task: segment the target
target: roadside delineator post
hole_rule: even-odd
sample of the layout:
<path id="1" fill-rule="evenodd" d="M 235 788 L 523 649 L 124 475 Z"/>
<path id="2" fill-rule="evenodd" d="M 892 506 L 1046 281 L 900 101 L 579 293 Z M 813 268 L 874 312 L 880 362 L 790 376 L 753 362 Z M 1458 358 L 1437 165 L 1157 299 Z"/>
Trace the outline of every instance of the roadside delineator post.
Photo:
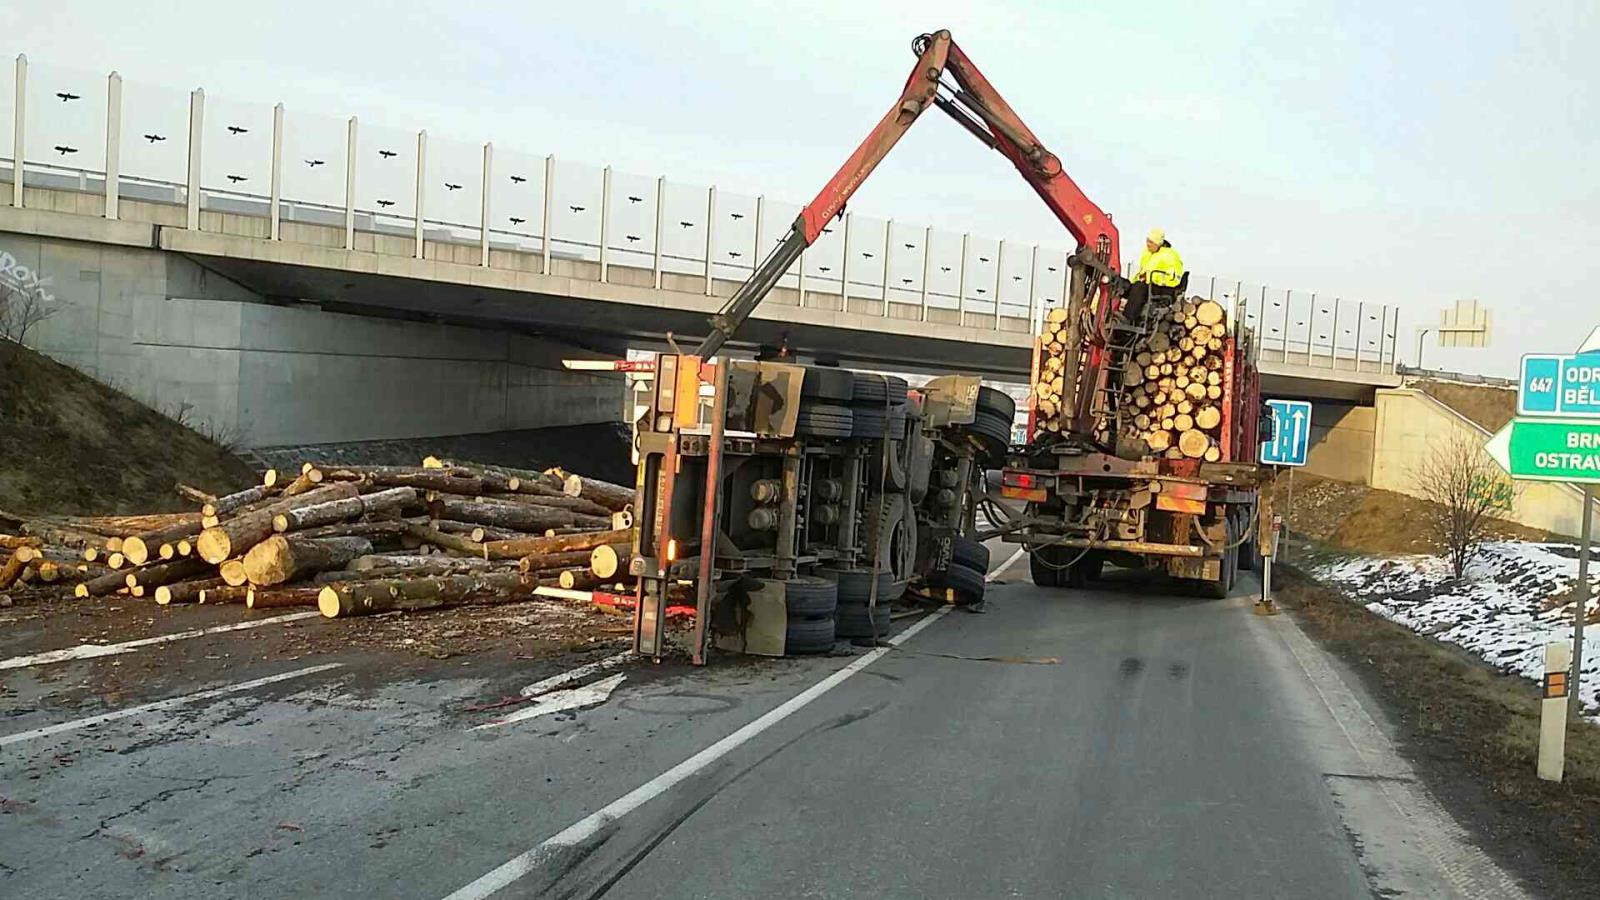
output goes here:
<path id="1" fill-rule="evenodd" d="M 1551 642 L 1545 646 L 1545 672 L 1543 677 L 1537 774 L 1540 779 L 1557 782 L 1562 781 L 1564 769 L 1564 749 L 1570 688 L 1569 672 L 1572 662 L 1572 647 L 1568 642 Z"/>

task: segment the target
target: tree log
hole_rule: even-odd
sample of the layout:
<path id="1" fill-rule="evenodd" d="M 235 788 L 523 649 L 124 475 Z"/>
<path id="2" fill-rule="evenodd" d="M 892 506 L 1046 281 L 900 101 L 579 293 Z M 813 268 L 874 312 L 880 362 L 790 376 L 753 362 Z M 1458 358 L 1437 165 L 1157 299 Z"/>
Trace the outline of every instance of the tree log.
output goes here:
<path id="1" fill-rule="evenodd" d="M 126 560 L 123 554 L 119 552 L 112 552 L 106 558 L 106 563 L 108 567 L 114 570 L 121 570 L 126 564 Z"/>
<path id="2" fill-rule="evenodd" d="M 184 581 L 157 587 L 154 594 L 155 602 L 160 605 L 199 603 L 204 590 L 220 588 L 226 584 L 220 577 L 201 580 Z"/>
<path id="3" fill-rule="evenodd" d="M 1213 326 L 1222 322 L 1225 314 L 1222 306 L 1217 302 L 1210 300 L 1206 300 L 1197 305 L 1194 312 L 1194 316 L 1198 323 L 1207 326 Z"/>
<path id="4" fill-rule="evenodd" d="M 230 585 L 226 583 L 219 587 L 202 589 L 198 600 L 199 604 L 216 604 L 243 603 L 247 596 L 248 588 L 244 585 Z"/>
<path id="5" fill-rule="evenodd" d="M 307 464 L 307 466 L 300 475 L 283 488 L 282 495 L 286 497 L 304 494 L 323 482 L 325 476 L 321 470 Z"/>
<path id="6" fill-rule="evenodd" d="M 330 524 L 368 514 L 394 510 L 416 499 L 415 488 L 399 487 L 367 494 L 333 500 L 279 513 L 273 517 L 272 528 L 279 533 L 297 531 L 307 528 Z"/>
<path id="7" fill-rule="evenodd" d="M 79 583 L 74 587 L 74 596 L 80 598 L 107 596 L 128 587 L 125 580 L 126 574 L 118 571 L 112 571 L 107 573 Z"/>
<path id="8" fill-rule="evenodd" d="M 294 536 L 274 535 L 250 549 L 243 559 L 245 574 L 249 581 L 258 586 L 273 586 L 319 572 L 343 567 L 358 557 L 371 552 L 371 543 L 360 537 L 327 538 L 310 540 Z"/>
<path id="9" fill-rule="evenodd" d="M 1205 430 L 1210 430 L 1218 426 L 1221 420 L 1221 412 L 1215 407 L 1207 406 L 1201 408 L 1195 415 L 1195 422 L 1198 427 Z"/>
<path id="10" fill-rule="evenodd" d="M 603 583 L 601 578 L 595 575 L 591 571 L 583 569 L 565 569 L 558 575 L 558 585 L 564 589 L 573 590 L 589 590 L 598 587 Z"/>
<path id="11" fill-rule="evenodd" d="M 506 502 L 521 503 L 534 506 L 564 509 L 584 515 L 608 518 L 613 513 L 611 509 L 584 497 L 574 497 L 563 494 L 553 495 L 517 493 L 494 498 Z"/>
<path id="12" fill-rule="evenodd" d="M 262 484 L 215 499 L 204 504 L 201 513 L 206 517 L 219 517 L 249 504 L 256 502 L 274 494 L 274 484 Z"/>
<path id="13" fill-rule="evenodd" d="M 205 504 L 214 502 L 217 498 L 213 495 L 179 481 L 175 486 L 176 492 L 186 499 L 198 504 Z"/>
<path id="14" fill-rule="evenodd" d="M 1206 450 L 1211 444 L 1210 439 L 1205 433 L 1197 430 L 1190 430 L 1179 434 L 1178 447 L 1186 457 L 1197 459 L 1203 457 Z"/>
<path id="15" fill-rule="evenodd" d="M 519 564 L 519 570 L 524 573 L 533 574 L 557 571 L 563 569 L 588 567 L 591 563 L 592 551 L 581 551 L 581 550 L 523 556 Z"/>
<path id="16" fill-rule="evenodd" d="M 31 557 L 28 547 L 18 547 L 11 552 L 3 565 L 0 565 L 0 589 L 4 589 L 13 585 L 21 575 Z"/>
<path id="17" fill-rule="evenodd" d="M 564 491 L 567 495 L 590 500 L 612 511 L 620 511 L 634 502 L 634 491 L 632 487 L 626 487 L 573 474 L 567 476 L 564 483 Z"/>
<path id="18" fill-rule="evenodd" d="M 245 604 L 248 609 L 269 609 L 293 607 L 318 607 L 321 588 L 316 586 L 266 588 L 250 585 L 246 592 Z"/>
<path id="19" fill-rule="evenodd" d="M 451 573 L 465 573 L 489 568 L 494 564 L 483 558 L 406 555 L 402 554 L 388 555 L 361 555 L 346 566 L 353 572 L 366 572 L 378 569 L 406 569 L 447 571 Z"/>
<path id="20" fill-rule="evenodd" d="M 406 522 L 396 519 L 386 519 L 377 521 L 365 522 L 337 523 L 293 532 L 295 537 L 310 539 L 317 539 L 331 537 L 364 537 L 377 546 L 390 547 L 397 546 L 406 529 Z"/>
<path id="21" fill-rule="evenodd" d="M 229 587 L 243 587 L 249 580 L 242 559 L 229 559 L 218 566 L 220 576 Z"/>
<path id="22" fill-rule="evenodd" d="M 592 572 L 601 579 L 612 579 L 625 572 L 631 556 L 631 544 L 621 543 L 598 546 L 591 551 L 589 567 Z"/>
<path id="23" fill-rule="evenodd" d="M 474 500 L 442 497 L 430 504 L 430 510 L 435 517 L 477 523 L 528 532 L 535 532 L 551 527 L 580 526 L 587 525 L 602 529 L 610 524 L 608 519 L 595 516 L 585 516 L 566 510 L 498 500 L 478 499 Z"/>
<path id="24" fill-rule="evenodd" d="M 361 615 L 398 610 L 412 611 L 459 605 L 473 601 L 507 602 L 532 596 L 532 590 L 538 586 L 538 580 L 518 573 L 493 573 L 495 574 L 445 576 L 434 578 L 377 580 L 345 583 L 323 587 L 319 595 L 318 606 L 323 615 L 330 618 Z"/>
<path id="25" fill-rule="evenodd" d="M 13 550 L 25 546 L 35 548 L 43 546 L 42 538 L 35 536 L 20 536 L 0 534 L 0 549 L 9 549 Z"/>
<path id="26" fill-rule="evenodd" d="M 462 536 L 447 534 L 426 526 L 411 524 L 406 524 L 406 533 L 424 543 L 482 558 L 493 558 L 485 556 L 485 544 L 472 541 Z"/>
<path id="27" fill-rule="evenodd" d="M 355 466 L 335 469 L 325 473 L 329 479 L 350 480 L 363 480 L 371 484 L 384 487 L 409 487 L 446 493 L 475 496 L 483 493 L 483 480 L 475 476 L 467 477 L 454 474 L 454 469 L 427 469 L 411 467 Z"/>
<path id="28" fill-rule="evenodd" d="M 1146 437 L 1146 441 L 1151 450 L 1159 452 L 1167 449 L 1171 446 L 1172 440 L 1171 432 L 1164 430 L 1158 430 L 1152 432 Z"/>
<path id="29" fill-rule="evenodd" d="M 631 532 L 613 530 L 506 541 L 494 541 L 482 545 L 482 554 L 488 559 L 519 559 L 523 556 L 582 550 L 590 551 L 601 545 L 629 542 L 632 538 Z"/>
<path id="30" fill-rule="evenodd" d="M 211 567 L 201 559 L 191 558 L 147 566 L 125 573 L 125 583 L 130 587 L 137 585 L 152 589 L 159 586 L 195 577 L 208 571 Z"/>
<path id="31" fill-rule="evenodd" d="M 241 555 L 256 544 L 273 534 L 273 519 L 279 513 L 332 500 L 358 496 L 358 488 L 353 484 L 345 482 L 324 486 L 297 496 L 283 499 L 262 509 L 230 519 L 202 532 L 196 542 L 196 548 L 202 558 L 214 564 L 219 564 L 228 558 Z"/>

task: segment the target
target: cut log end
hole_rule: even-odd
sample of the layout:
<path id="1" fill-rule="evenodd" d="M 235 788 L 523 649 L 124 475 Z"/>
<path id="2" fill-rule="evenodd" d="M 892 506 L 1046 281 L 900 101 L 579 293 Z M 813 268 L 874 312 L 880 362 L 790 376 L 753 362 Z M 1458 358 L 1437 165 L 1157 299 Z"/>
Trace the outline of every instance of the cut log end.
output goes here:
<path id="1" fill-rule="evenodd" d="M 326 586 L 318 593 L 317 605 L 320 612 L 324 617 L 335 618 L 339 616 L 341 606 L 338 592 L 331 586 Z"/>

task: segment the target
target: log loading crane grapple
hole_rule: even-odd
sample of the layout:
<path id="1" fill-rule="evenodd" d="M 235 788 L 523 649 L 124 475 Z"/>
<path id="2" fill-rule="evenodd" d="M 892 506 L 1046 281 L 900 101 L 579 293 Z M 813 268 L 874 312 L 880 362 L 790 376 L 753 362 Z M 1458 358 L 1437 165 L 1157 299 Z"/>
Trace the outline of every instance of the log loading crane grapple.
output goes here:
<path id="1" fill-rule="evenodd" d="M 1079 245 L 1068 261 L 1073 384 L 1065 395 L 1078 404 L 1065 432 L 1091 441 L 1091 401 L 1104 375 L 1105 329 L 1122 292 L 1118 231 L 1107 214 L 1089 199 L 954 41 L 943 29 L 913 41 L 917 62 L 896 102 L 793 223 L 786 236 L 711 319 L 711 331 L 691 354 L 661 354 L 647 411 L 639 423 L 636 533 L 630 570 L 638 579 L 633 649 L 644 655 L 661 656 L 666 605 L 692 602 L 697 611 L 692 654 L 701 663 L 711 620 L 726 615 L 728 584 L 744 577 L 739 646 L 750 647 L 752 573 L 789 587 L 788 609 L 816 607 L 812 574 L 834 578 L 842 611 L 848 582 L 870 583 L 868 616 L 876 620 L 880 568 L 890 570 L 888 586 L 903 591 L 906 579 L 981 596 L 987 553 L 976 541 L 975 511 L 986 468 L 998 468 L 1006 453 L 1013 407 L 1003 393 L 980 387 L 974 375 L 943 376 L 909 397 L 886 378 L 762 362 L 710 362 L 913 124 L 929 107 L 938 107 L 976 138 L 1008 158 Z M 827 415 L 806 413 L 805 398 L 849 402 L 854 378 L 854 399 L 884 397 L 882 435 L 856 430 L 829 441 Z M 709 410 L 701 386 L 711 385 Z"/>

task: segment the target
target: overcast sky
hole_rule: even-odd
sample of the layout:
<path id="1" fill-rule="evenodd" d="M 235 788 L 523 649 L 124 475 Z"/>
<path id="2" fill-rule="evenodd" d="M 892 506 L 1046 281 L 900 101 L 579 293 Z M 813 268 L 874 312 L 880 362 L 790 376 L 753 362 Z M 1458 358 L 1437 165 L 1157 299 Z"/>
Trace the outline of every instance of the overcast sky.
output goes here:
<path id="1" fill-rule="evenodd" d="M 187 3 L 17 0 L 0 49 L 27 53 L 34 65 L 67 65 L 206 93 L 346 116 L 446 138 L 615 166 L 630 172 L 797 202 L 809 199 L 895 98 L 913 62 L 908 44 L 917 33 L 946 26 L 1091 197 L 1117 220 L 1130 255 L 1149 226 L 1163 225 L 1194 272 L 1403 307 L 1401 358 L 1414 357 L 1416 326 L 1456 298 L 1478 298 L 1495 313 L 1493 347 L 1483 351 L 1428 349 L 1429 365 L 1510 375 L 1521 352 L 1570 351 L 1600 320 L 1600 183 L 1593 156 L 1600 148 L 1600 4 L 1582 0 L 1529 2 L 1262 2 L 1079 4 L 1056 2 L 791 2 L 684 0 L 668 3 L 489 3 L 215 0 Z M 1008 164 L 935 113 L 909 134 L 850 205 L 855 213 L 1054 246 L 1069 239 Z"/>

